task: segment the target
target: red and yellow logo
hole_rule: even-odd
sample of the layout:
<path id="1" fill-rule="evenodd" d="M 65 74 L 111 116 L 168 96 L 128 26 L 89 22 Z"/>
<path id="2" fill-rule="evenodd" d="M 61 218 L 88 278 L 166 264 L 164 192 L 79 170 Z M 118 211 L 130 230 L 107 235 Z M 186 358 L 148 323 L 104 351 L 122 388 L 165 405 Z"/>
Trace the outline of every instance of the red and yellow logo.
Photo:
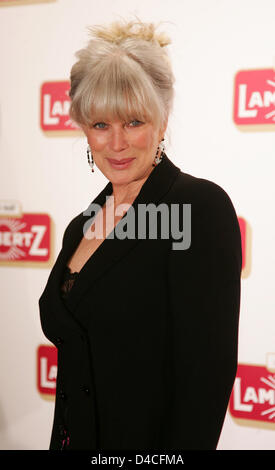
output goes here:
<path id="1" fill-rule="evenodd" d="M 54 82 L 46 82 L 41 85 L 41 102 L 40 123 L 42 130 L 48 132 L 59 131 L 80 131 L 79 127 L 71 120 L 69 115 L 70 99 L 69 95 L 70 85 L 70 81 L 58 81 Z"/>
<path id="2" fill-rule="evenodd" d="M 230 399 L 229 406 L 229 410 L 232 416 L 236 419 L 268 423 L 275 427 L 275 377 L 274 370 L 268 368 L 264 366 L 239 364 L 233 390 Z"/>
<path id="3" fill-rule="evenodd" d="M 44 345 L 40 345 L 37 350 L 37 386 L 38 390 L 42 395 L 50 397 L 54 397 L 56 392 L 57 363 L 57 349 L 53 346 Z"/>
<path id="4" fill-rule="evenodd" d="M 0 264 L 8 264 L 32 262 L 32 263 L 43 262 L 48 262 L 51 257 L 51 220 L 48 214 L 26 213 L 19 216 L 0 216 Z"/>
<path id="5" fill-rule="evenodd" d="M 263 69 L 261 70 L 243 70 L 238 72 L 235 77 L 234 90 L 234 106 L 233 119 L 237 126 L 247 126 L 256 125 L 262 127 L 265 125 L 275 125 L 275 70 L 271 69 Z"/>

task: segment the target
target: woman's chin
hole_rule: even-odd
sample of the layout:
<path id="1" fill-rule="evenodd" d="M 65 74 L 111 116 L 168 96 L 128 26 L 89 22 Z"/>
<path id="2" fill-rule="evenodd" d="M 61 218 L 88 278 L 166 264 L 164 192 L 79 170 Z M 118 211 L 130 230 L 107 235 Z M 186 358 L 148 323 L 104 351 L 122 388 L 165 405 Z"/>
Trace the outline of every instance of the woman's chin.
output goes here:
<path id="1" fill-rule="evenodd" d="M 127 170 L 118 170 L 112 169 L 114 170 L 105 172 L 105 175 L 110 182 L 115 185 L 128 184 L 132 182 L 137 179 L 138 179 L 138 175 L 135 174 L 135 172 Z"/>
<path id="2" fill-rule="evenodd" d="M 113 174 L 108 178 L 114 186 L 115 185 L 125 185 L 129 184 L 134 181 L 135 181 L 135 179 L 133 175 L 126 174 L 124 175 L 113 175 Z"/>

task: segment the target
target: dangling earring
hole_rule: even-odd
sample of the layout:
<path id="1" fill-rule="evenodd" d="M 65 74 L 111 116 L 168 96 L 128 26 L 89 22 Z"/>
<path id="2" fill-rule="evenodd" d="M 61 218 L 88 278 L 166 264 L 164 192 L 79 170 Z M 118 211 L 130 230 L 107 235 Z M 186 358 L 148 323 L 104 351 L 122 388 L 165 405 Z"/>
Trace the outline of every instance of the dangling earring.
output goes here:
<path id="1" fill-rule="evenodd" d="M 93 157 L 90 146 L 88 144 L 87 149 L 87 154 L 88 164 L 90 165 L 92 173 L 93 171 L 94 173 L 94 162 Z"/>
<path id="2" fill-rule="evenodd" d="M 165 145 L 161 143 L 164 141 L 164 137 L 160 143 L 159 143 L 155 157 L 154 162 L 152 165 L 154 167 L 156 167 L 162 160 L 165 149 Z"/>

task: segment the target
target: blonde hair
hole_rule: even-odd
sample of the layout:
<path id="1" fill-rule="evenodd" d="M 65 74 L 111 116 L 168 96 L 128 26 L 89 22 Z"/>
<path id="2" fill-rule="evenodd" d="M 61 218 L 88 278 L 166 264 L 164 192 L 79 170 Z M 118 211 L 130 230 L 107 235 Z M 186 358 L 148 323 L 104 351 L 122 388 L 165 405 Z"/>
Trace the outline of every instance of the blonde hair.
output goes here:
<path id="1" fill-rule="evenodd" d="M 170 39 L 163 33 L 156 33 L 156 26 L 152 23 L 143 23 L 139 21 L 116 21 L 107 26 L 95 26 L 88 28 L 92 37 L 88 43 L 87 47 L 77 52 L 76 56 L 79 60 L 72 66 L 70 95 L 71 99 L 70 116 L 78 124 L 90 125 L 98 119 L 117 118 L 126 121 L 133 118 L 152 122 L 154 126 L 162 127 L 165 123 L 171 110 L 174 92 L 173 87 L 174 79 L 168 54 L 164 48 L 170 43 Z"/>

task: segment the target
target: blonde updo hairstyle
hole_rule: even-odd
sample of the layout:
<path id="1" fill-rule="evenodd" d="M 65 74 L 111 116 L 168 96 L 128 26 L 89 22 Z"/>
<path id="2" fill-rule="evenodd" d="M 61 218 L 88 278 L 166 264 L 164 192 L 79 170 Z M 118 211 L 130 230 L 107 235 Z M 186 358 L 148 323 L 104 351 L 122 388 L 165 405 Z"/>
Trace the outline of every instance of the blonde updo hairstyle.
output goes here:
<path id="1" fill-rule="evenodd" d="M 92 38 L 88 43 L 87 47 L 77 52 L 76 56 L 78 60 L 73 66 L 71 72 L 71 86 L 69 95 L 71 99 L 70 114 L 73 121 L 80 125 L 90 126 L 99 120 L 118 118 L 124 122 L 132 119 L 147 120 L 160 129 L 164 126 L 171 110 L 174 92 L 173 87 L 174 79 L 168 54 L 165 48 L 171 41 L 164 33 L 157 33 L 155 24 L 149 23 L 143 23 L 139 20 L 127 22 L 115 22 L 108 26 L 94 26 L 89 28 Z"/>

